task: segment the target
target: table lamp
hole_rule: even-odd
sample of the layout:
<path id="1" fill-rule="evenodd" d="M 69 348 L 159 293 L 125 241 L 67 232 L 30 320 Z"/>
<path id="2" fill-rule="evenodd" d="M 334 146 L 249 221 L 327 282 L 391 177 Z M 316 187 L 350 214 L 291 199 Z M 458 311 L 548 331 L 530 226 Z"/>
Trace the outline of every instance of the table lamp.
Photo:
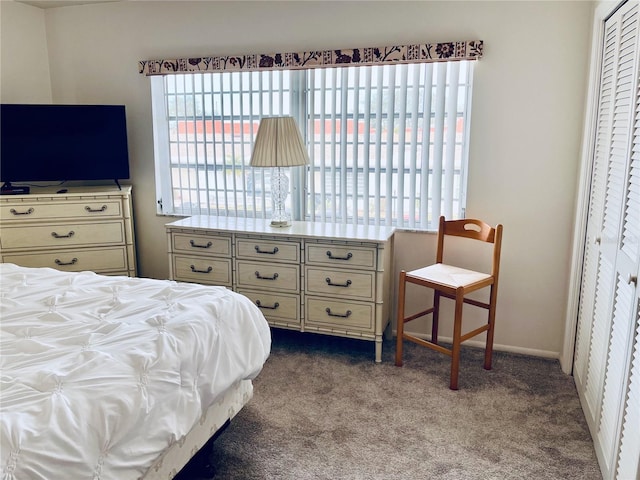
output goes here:
<path id="1" fill-rule="evenodd" d="M 271 220 L 271 227 L 287 227 L 291 225 L 291 217 L 285 210 L 285 201 L 289 191 L 289 181 L 282 167 L 299 166 L 309 164 L 309 157 L 300 132 L 293 117 L 266 117 L 261 119 L 258 129 L 250 162 L 251 167 L 269 167 L 273 168 L 271 176 L 271 195 L 273 202 L 273 210 Z"/>

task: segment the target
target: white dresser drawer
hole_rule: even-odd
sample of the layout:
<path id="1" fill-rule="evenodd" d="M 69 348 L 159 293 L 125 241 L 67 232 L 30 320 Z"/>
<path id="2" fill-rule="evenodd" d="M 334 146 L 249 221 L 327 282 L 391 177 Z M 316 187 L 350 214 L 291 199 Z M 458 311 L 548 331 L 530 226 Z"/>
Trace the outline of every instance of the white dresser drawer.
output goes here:
<path id="1" fill-rule="evenodd" d="M 373 304 L 369 304 L 352 302 L 344 302 L 323 298 L 307 296 L 306 299 L 306 309 L 305 324 L 311 326 L 345 331 L 354 329 L 365 332 L 374 332 L 374 324 L 375 312 Z"/>
<path id="2" fill-rule="evenodd" d="M 363 271 L 348 271 L 323 268 L 305 267 L 306 288 L 306 292 L 313 294 L 327 295 L 336 298 L 350 298 L 365 301 L 372 301 L 375 297 L 375 273 Z"/>
<path id="3" fill-rule="evenodd" d="M 276 241 L 239 237 L 236 241 L 236 258 L 243 259 L 256 259 L 268 261 L 289 262 L 300 263 L 300 243 L 292 241 Z"/>
<path id="4" fill-rule="evenodd" d="M 97 223 L 83 223 L 44 225 L 26 225 L 18 227 L 3 227 L 0 233 L 0 243 L 3 249 L 16 249 L 46 247 L 55 248 L 81 246 L 109 245 L 125 243 L 125 229 L 123 220 Z"/>
<path id="5" fill-rule="evenodd" d="M 262 292 L 240 289 L 237 291 L 253 301 L 260 309 L 267 320 L 284 323 L 300 325 L 300 297 L 297 295 L 274 292 Z"/>
<path id="6" fill-rule="evenodd" d="M 52 251 L 44 253 L 33 253 L 11 254 L 2 255 L 2 262 L 13 263 L 28 267 L 48 267 L 66 271 L 86 271 L 84 270 L 107 272 L 112 271 L 116 272 L 121 271 L 126 271 L 128 266 L 127 257 L 127 249 L 124 245 L 120 247 L 104 248 L 86 248 L 75 250 L 70 250 Z"/>
<path id="7" fill-rule="evenodd" d="M 261 290 L 265 289 L 285 292 L 296 293 L 300 293 L 300 265 L 277 264 L 262 262 L 251 262 L 238 260 L 236 263 L 236 273 L 237 277 L 236 281 L 238 288 L 256 288 Z"/>
<path id="8" fill-rule="evenodd" d="M 173 258 L 173 264 L 174 280 L 179 281 L 193 282 L 213 285 L 232 286 L 231 259 L 175 255 Z"/>
<path id="9" fill-rule="evenodd" d="M 336 268 L 363 268 L 376 269 L 376 247 L 354 247 L 331 244 L 307 244 L 306 249 L 306 264 L 313 265 L 330 266 Z"/>
<path id="10" fill-rule="evenodd" d="M 104 218 L 118 218 L 123 215 L 121 202 L 116 199 L 94 199 L 85 201 L 53 202 L 25 202 L 17 204 L 5 205 L 0 206 L 0 220 L 4 222 L 17 221 L 21 222 L 35 220 L 57 220 L 66 219 L 99 217 Z"/>
<path id="11" fill-rule="evenodd" d="M 199 235 L 195 234 L 173 233 L 171 237 L 174 251 L 182 253 L 187 253 L 197 255 L 206 255 L 227 256 L 231 256 L 231 237 L 227 236 Z"/>

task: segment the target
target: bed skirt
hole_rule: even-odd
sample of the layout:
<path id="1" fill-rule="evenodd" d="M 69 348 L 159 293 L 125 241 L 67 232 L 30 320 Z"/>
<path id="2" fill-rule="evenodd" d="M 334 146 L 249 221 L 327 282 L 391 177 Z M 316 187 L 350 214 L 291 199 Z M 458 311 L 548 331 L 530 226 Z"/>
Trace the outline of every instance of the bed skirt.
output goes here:
<path id="1" fill-rule="evenodd" d="M 251 380 L 243 380 L 235 384 L 224 393 L 202 416 L 199 421 L 186 436 L 168 448 L 156 461 L 142 478 L 144 480 L 172 480 L 179 472 L 213 435 L 237 414 L 241 409 L 253 396 L 253 388 Z"/>

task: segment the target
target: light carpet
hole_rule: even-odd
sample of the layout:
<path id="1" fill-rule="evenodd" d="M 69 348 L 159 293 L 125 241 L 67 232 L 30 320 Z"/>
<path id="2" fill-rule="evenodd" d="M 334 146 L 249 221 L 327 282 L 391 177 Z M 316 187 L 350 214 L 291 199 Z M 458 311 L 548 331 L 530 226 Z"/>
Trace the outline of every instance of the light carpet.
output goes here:
<path id="1" fill-rule="evenodd" d="M 177 480 L 209 478 L 220 479 L 484 479 L 601 479 L 592 441 L 580 405 L 572 376 L 562 374 L 558 361 L 495 351 L 492 371 L 483 370 L 483 350 L 463 346 L 458 391 L 449 390 L 449 357 L 405 341 L 404 368 L 394 366 L 395 340 L 384 341 L 382 364 L 373 362 L 373 344 L 369 342 L 273 329 L 272 353 L 254 384 L 254 397 L 215 441 L 205 447 L 201 455 L 211 467 L 208 474 L 198 471 L 196 458 L 181 474 Z"/>

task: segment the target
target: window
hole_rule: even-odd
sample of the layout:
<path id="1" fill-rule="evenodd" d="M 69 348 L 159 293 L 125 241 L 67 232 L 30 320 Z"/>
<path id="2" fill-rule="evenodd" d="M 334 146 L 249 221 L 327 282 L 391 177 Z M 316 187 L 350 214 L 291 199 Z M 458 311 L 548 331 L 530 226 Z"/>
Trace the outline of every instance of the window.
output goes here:
<path id="1" fill-rule="evenodd" d="M 153 108 L 159 212 L 169 214 L 210 214 L 268 218 L 271 207 L 268 170 L 248 167 L 253 142 L 260 118 L 266 116 L 291 115 L 296 119 L 308 146 L 311 165 L 289 169 L 292 191 L 287 200 L 294 219 L 435 229 L 441 213 L 452 219 L 464 216 L 473 61 L 446 62 L 339 67 L 302 70 L 284 70 L 172 74 L 152 77 Z"/>

